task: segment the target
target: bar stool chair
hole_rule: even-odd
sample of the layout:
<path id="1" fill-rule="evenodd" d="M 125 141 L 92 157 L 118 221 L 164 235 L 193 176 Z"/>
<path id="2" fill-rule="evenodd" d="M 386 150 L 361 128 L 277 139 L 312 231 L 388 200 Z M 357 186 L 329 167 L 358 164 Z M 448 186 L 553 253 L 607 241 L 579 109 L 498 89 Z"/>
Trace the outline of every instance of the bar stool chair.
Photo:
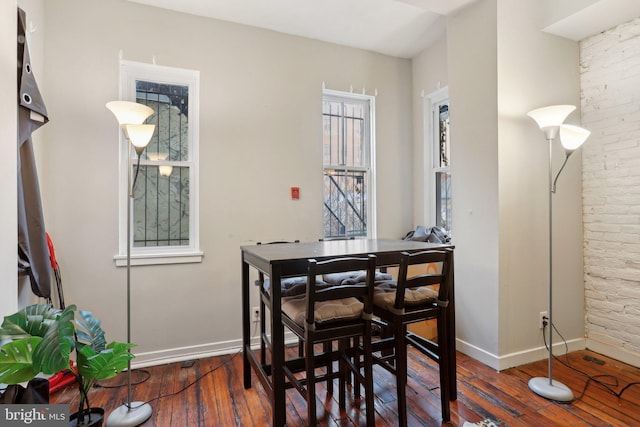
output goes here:
<path id="1" fill-rule="evenodd" d="M 443 422 L 450 422 L 450 398 L 453 372 L 450 366 L 447 313 L 453 268 L 453 250 L 449 248 L 419 252 L 411 254 L 407 253 L 402 254 L 397 281 L 389 281 L 376 284 L 374 291 L 374 315 L 380 318 L 383 323 L 383 330 L 391 333 L 373 343 L 373 351 L 381 353 L 374 355 L 374 362 L 385 368 L 396 376 L 397 399 L 399 422 L 399 426 L 407 426 L 406 386 L 407 382 L 407 345 L 411 344 L 422 353 L 436 361 L 439 367 L 441 406 Z M 407 324 L 436 318 L 437 326 L 437 343 L 407 331 Z M 426 264 L 424 270 L 427 270 L 426 265 L 434 264 L 439 265 L 439 272 L 426 272 L 408 277 L 409 265 Z"/>
<path id="2" fill-rule="evenodd" d="M 363 385 L 365 390 L 366 418 L 367 426 L 375 426 L 375 412 L 373 394 L 371 334 L 371 326 L 376 258 L 373 254 L 365 258 L 357 257 L 337 258 L 319 262 L 313 259 L 308 260 L 307 286 L 305 295 L 301 297 L 288 297 L 282 299 L 282 323 L 304 342 L 304 368 L 306 375 L 304 379 L 297 378 L 293 363 L 285 363 L 284 372 L 290 387 L 295 387 L 307 401 L 308 415 L 308 425 L 317 426 L 316 395 L 316 381 L 332 381 L 336 375 L 339 379 L 339 405 L 342 410 L 347 406 L 345 393 L 347 377 L 352 374 L 356 382 Z M 362 283 L 335 286 L 327 284 L 318 284 L 315 279 L 320 275 L 355 270 L 366 270 L 366 281 Z M 325 367 L 337 359 L 339 363 L 339 371 L 335 373 L 316 374 L 316 368 Z M 365 363 L 360 363 L 360 354 L 349 344 L 353 338 L 362 338 L 362 356 Z M 339 343 L 335 352 L 332 345 L 323 345 L 337 341 Z M 315 344 L 323 344 L 319 353 L 315 347 Z"/>

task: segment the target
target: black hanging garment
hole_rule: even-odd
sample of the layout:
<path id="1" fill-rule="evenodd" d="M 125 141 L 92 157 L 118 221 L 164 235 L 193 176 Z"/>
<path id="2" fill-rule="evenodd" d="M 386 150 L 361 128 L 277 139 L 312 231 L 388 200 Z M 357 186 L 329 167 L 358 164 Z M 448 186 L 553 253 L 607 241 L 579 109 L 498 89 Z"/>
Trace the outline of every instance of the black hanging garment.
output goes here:
<path id="1" fill-rule="evenodd" d="M 6 389 L 0 396 L 0 404 L 45 404 L 49 403 L 50 394 L 49 391 L 49 384 L 48 380 L 41 378 L 34 378 L 28 382 L 26 388 L 18 384 L 9 385 Z"/>
<path id="2" fill-rule="evenodd" d="M 51 295 L 51 271 L 40 194 L 38 178 L 31 134 L 49 120 L 45 106 L 32 71 L 26 37 L 26 18 L 24 10 L 18 9 L 18 47 L 17 52 L 18 74 L 18 188 L 18 274 L 29 276 L 32 290 L 37 296 L 50 299 Z"/>

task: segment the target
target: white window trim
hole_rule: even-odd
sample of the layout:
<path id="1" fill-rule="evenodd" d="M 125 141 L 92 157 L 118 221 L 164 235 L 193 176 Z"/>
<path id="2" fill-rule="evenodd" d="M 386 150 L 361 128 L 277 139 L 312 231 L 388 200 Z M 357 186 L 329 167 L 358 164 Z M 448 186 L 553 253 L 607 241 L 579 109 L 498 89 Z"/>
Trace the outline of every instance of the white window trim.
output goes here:
<path id="1" fill-rule="evenodd" d="M 367 238 L 375 239 L 377 236 L 376 193 L 377 195 L 376 182 L 376 167 L 375 112 L 375 96 L 327 89 L 323 89 L 323 101 L 325 97 L 336 97 L 342 99 L 347 98 L 359 100 L 364 100 L 369 102 L 369 122 L 368 133 L 369 131 L 368 146 L 366 152 L 368 162 L 367 179 L 367 184 L 369 191 L 368 197 L 367 214 L 368 221 L 367 228 Z M 323 160 L 323 170 L 325 165 Z M 350 168 L 355 170 L 358 168 Z"/>
<path id="2" fill-rule="evenodd" d="M 435 225 L 436 221 L 436 202 L 435 198 L 436 192 L 436 172 L 449 170 L 449 168 L 440 168 L 435 165 L 435 158 L 439 155 L 436 143 L 439 137 L 436 116 L 438 113 L 435 108 L 449 99 L 448 86 L 437 90 L 425 96 L 423 101 L 424 125 L 424 160 L 423 169 L 425 172 L 424 180 L 427 187 L 427 193 L 424 199 L 424 216 L 425 224 L 431 225 Z"/>
<path id="3" fill-rule="evenodd" d="M 135 80 L 144 80 L 189 86 L 189 151 L 190 187 L 190 215 L 189 219 L 190 235 L 190 244 L 186 246 L 142 247 L 131 247 L 131 265 L 176 264 L 201 262 L 204 255 L 199 246 L 199 152 L 198 148 L 199 126 L 199 71 L 121 60 L 120 65 L 120 99 L 135 102 L 136 98 Z M 127 198 L 129 193 L 127 176 L 128 170 L 128 147 L 120 131 L 119 158 L 119 253 L 113 257 L 117 267 L 126 266 L 127 236 L 126 226 L 127 218 Z"/>

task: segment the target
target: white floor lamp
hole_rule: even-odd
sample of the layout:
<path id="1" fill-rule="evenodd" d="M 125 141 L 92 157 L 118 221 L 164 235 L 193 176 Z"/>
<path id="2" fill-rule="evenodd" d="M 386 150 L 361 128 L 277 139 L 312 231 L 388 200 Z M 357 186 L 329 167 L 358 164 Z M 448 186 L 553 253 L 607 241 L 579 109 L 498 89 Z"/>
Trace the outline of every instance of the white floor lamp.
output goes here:
<path id="1" fill-rule="evenodd" d="M 120 101 L 114 101 L 106 104 L 107 108 L 115 115 L 123 132 L 126 145 L 127 159 L 128 193 L 127 202 L 127 236 L 126 257 L 127 279 L 127 343 L 131 343 L 131 311 L 130 297 L 131 245 L 131 220 L 132 200 L 139 169 L 140 157 L 153 135 L 155 126 L 142 124 L 155 111 L 149 107 L 134 102 Z M 127 372 L 127 378 L 128 394 L 127 403 L 122 405 L 113 411 L 106 420 L 107 427 L 131 427 L 140 425 L 152 415 L 152 408 L 148 403 L 140 402 L 132 402 L 131 377 L 131 363 L 129 360 Z M 131 145 L 135 150 L 137 157 L 137 167 L 132 181 Z"/>
<path id="2" fill-rule="evenodd" d="M 559 176 L 565 166 L 570 155 L 585 142 L 591 132 L 578 126 L 563 125 L 564 120 L 577 107 L 570 105 L 556 105 L 532 110 L 528 114 L 539 126 L 544 133 L 549 145 L 549 200 L 548 204 L 549 226 L 549 267 L 548 290 L 548 377 L 536 377 L 531 379 L 528 384 L 530 389 L 541 396 L 554 401 L 567 402 L 573 400 L 573 393 L 567 386 L 553 379 L 552 375 L 553 321 L 553 288 L 552 283 L 553 263 L 552 248 L 553 244 L 552 231 L 552 196 L 556 191 L 556 183 Z M 552 160 L 553 142 L 558 133 L 565 152 L 564 161 L 554 179 L 552 171 Z"/>

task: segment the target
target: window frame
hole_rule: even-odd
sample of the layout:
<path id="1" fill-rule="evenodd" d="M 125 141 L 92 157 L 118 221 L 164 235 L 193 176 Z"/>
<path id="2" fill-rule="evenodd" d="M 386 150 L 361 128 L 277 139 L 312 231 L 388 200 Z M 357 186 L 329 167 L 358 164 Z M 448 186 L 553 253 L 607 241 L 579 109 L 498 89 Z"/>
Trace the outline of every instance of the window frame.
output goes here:
<path id="1" fill-rule="evenodd" d="M 325 169 L 331 169 L 360 171 L 364 171 L 366 176 L 365 180 L 368 191 L 367 198 L 367 232 L 366 236 L 357 236 L 354 238 L 369 238 L 373 239 L 377 237 L 376 198 L 376 173 L 375 114 L 375 96 L 327 89 L 323 88 L 322 95 L 322 104 L 325 100 L 342 101 L 355 101 L 369 104 L 365 114 L 365 121 L 368 117 L 368 123 L 365 124 L 366 134 L 364 167 L 352 167 L 346 168 L 341 165 L 328 165 L 324 163 L 324 147 L 322 151 L 322 178 L 324 179 Z M 322 225 L 324 239 L 324 223 Z M 322 193 L 324 198 L 324 184 Z"/>
<path id="2" fill-rule="evenodd" d="M 135 233 L 131 233 L 131 250 L 130 261 L 132 265 L 172 264 L 201 262 L 203 257 L 199 244 L 199 160 L 199 71 L 121 60 L 120 65 L 120 100 L 136 102 L 136 80 L 142 80 L 166 84 L 189 86 L 189 123 L 188 148 L 189 158 L 185 161 L 169 162 L 141 160 L 141 166 L 168 164 L 189 167 L 189 245 L 175 246 L 136 247 L 132 244 Z M 132 154 L 135 164 L 135 153 L 129 149 L 128 143 L 120 131 L 119 158 L 119 235 L 118 254 L 114 256 L 116 266 L 126 266 L 127 236 L 127 197 L 129 197 L 128 178 L 128 154 Z M 133 202 L 130 209 L 134 209 Z"/>
<path id="3" fill-rule="evenodd" d="M 438 216 L 436 211 L 437 205 L 436 196 L 437 174 L 441 172 L 448 173 L 451 180 L 451 157 L 449 160 L 449 165 L 445 167 L 441 167 L 437 164 L 440 155 L 439 150 L 439 107 L 442 105 L 449 105 L 449 98 L 448 87 L 443 87 L 425 96 L 423 101 L 424 127 L 424 159 L 425 183 L 427 190 L 427 194 L 424 200 L 424 214 L 425 224 L 434 225 L 438 225 L 437 220 Z M 452 230 L 451 225 L 447 231 L 451 236 Z M 451 155 L 451 151 L 449 146 L 449 158 Z M 453 192 L 450 199 L 453 200 Z"/>

